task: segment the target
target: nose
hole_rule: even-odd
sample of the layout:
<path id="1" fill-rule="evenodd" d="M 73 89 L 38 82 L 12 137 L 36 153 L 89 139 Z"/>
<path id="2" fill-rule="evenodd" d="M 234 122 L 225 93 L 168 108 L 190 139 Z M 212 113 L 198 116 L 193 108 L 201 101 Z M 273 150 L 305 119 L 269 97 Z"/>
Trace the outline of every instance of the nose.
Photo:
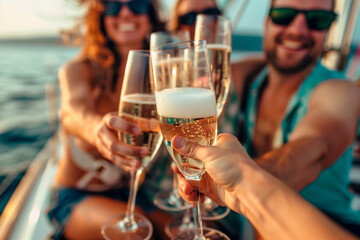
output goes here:
<path id="1" fill-rule="evenodd" d="M 299 13 L 294 19 L 288 27 L 287 26 L 287 31 L 288 31 L 296 35 L 301 35 L 309 33 L 310 29 L 309 28 L 306 21 L 306 17 L 305 14 L 301 13 Z"/>
<path id="2" fill-rule="evenodd" d="M 121 9 L 118 15 L 119 16 L 125 16 L 132 15 L 132 12 L 129 8 L 127 4 L 124 4 Z"/>

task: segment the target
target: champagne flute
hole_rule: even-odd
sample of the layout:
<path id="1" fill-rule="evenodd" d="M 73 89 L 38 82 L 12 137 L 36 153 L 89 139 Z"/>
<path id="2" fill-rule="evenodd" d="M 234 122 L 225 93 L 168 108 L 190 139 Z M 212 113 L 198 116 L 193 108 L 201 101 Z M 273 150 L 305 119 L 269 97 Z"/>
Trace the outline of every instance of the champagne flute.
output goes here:
<path id="1" fill-rule="evenodd" d="M 217 103 L 217 116 L 220 116 L 227 99 L 229 91 L 231 79 L 230 57 L 231 49 L 231 20 L 224 16 L 212 15 L 198 14 L 196 18 L 195 33 L 195 40 L 206 40 L 208 48 L 210 64 L 213 77 L 215 94 Z"/>
<path id="2" fill-rule="evenodd" d="M 206 40 L 209 54 L 210 65 L 214 83 L 214 89 L 216 97 L 217 107 L 217 116 L 219 117 L 221 114 L 227 99 L 230 87 L 231 77 L 230 59 L 231 47 L 231 20 L 224 16 L 212 15 L 198 14 L 196 18 L 195 33 L 195 40 Z M 224 217 L 231 211 L 226 207 L 221 207 L 210 199 L 206 197 L 202 208 L 203 210 L 202 214 L 204 219 L 209 220 L 216 220 Z"/>
<path id="3" fill-rule="evenodd" d="M 146 169 L 153 161 L 162 141 L 162 137 L 160 133 L 159 123 L 157 119 L 155 100 L 151 86 L 149 72 L 150 55 L 149 51 L 132 50 L 129 53 L 126 66 L 119 105 L 119 116 L 128 121 L 136 124 L 140 126 L 143 132 L 142 134 L 137 136 L 122 132 L 119 132 L 119 140 L 127 144 L 135 146 L 144 146 L 148 148 L 150 152 L 149 156 L 139 157 L 128 157 L 139 160 L 141 164 L 140 169 L 134 169 L 128 166 L 123 167 L 130 172 L 130 193 L 126 213 L 122 213 L 110 218 L 102 227 L 102 233 L 105 239 L 150 239 L 153 231 L 153 227 L 150 221 L 145 217 L 139 214 L 134 213 L 136 194 L 138 189 L 140 178 L 144 174 Z"/>
<path id="4" fill-rule="evenodd" d="M 154 204 L 161 209 L 167 211 L 180 211 L 190 207 L 182 198 L 178 192 L 177 185 L 177 177 L 173 174 L 173 187 L 171 192 L 161 192 L 157 194 L 154 198 Z M 170 31 L 172 32 L 167 31 L 153 32 L 150 36 L 150 50 L 151 50 L 160 45 L 168 43 L 172 43 L 190 40 L 190 35 L 189 31 L 185 30 Z M 173 164 L 171 164 L 171 168 L 173 168 Z"/>
<path id="5" fill-rule="evenodd" d="M 205 172 L 204 164 L 200 160 L 188 158 L 183 156 L 173 149 L 171 145 L 171 140 L 175 135 L 179 135 L 199 144 L 206 145 L 211 145 L 215 143 L 217 132 L 217 118 L 216 103 L 206 44 L 205 40 L 199 41 L 188 41 L 177 43 L 164 44 L 151 50 L 151 55 L 155 90 L 156 106 L 159 118 L 161 132 L 164 138 L 164 142 L 177 167 L 187 180 L 198 183 Z M 174 239 L 181 239 L 184 235 L 188 236 L 190 234 L 194 240 L 215 239 L 229 239 L 226 235 L 214 229 L 203 229 L 200 208 L 200 193 L 198 188 L 197 195 L 197 205 L 194 210 L 194 216 L 196 228 L 183 231 L 178 234 Z"/>

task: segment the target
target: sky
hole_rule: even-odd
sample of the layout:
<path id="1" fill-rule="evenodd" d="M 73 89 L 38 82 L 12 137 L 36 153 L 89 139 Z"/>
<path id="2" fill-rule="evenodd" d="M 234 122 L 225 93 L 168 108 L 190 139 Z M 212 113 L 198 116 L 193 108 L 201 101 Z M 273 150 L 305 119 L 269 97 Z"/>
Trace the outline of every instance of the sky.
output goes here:
<path id="1" fill-rule="evenodd" d="M 0 38 L 21 37 L 44 36 L 53 36 L 57 34 L 60 29 L 69 28 L 75 24 L 73 18 L 84 13 L 84 9 L 80 9 L 70 5 L 68 2 L 72 0 L 0 0 Z M 243 18 L 247 19 L 246 23 L 243 20 L 239 22 L 238 29 L 242 32 L 261 34 L 262 28 L 263 15 L 265 15 L 268 0 L 256 1 L 249 5 L 244 13 Z M 174 0 L 162 0 L 165 4 L 167 8 L 170 8 Z M 223 0 L 219 0 L 221 3 Z M 237 0 L 235 1 L 242 2 Z"/>
<path id="2" fill-rule="evenodd" d="M 59 30 L 63 28 L 68 28 L 74 25 L 74 17 L 84 12 L 82 9 L 75 8 L 67 3 L 67 0 L 0 0 L 0 38 L 13 37 L 45 36 L 56 35 Z"/>

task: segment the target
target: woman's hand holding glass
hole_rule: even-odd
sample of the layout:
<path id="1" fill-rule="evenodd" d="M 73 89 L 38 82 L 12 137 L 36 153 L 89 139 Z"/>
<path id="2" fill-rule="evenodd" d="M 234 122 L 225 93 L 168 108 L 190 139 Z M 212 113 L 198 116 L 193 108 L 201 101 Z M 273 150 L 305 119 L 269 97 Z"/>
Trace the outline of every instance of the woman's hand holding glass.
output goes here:
<path id="1" fill-rule="evenodd" d="M 139 146 L 134 146 L 118 140 L 118 132 L 122 132 L 130 134 L 135 136 L 143 134 L 143 132 L 140 126 L 125 120 L 116 112 L 110 112 L 105 115 L 101 120 L 97 126 L 96 131 L 96 136 L 94 140 L 97 149 L 103 157 L 113 162 L 117 165 L 125 169 L 133 168 L 136 169 L 140 167 L 140 162 L 134 157 L 141 157 L 149 155 L 149 152 L 148 148 Z"/>

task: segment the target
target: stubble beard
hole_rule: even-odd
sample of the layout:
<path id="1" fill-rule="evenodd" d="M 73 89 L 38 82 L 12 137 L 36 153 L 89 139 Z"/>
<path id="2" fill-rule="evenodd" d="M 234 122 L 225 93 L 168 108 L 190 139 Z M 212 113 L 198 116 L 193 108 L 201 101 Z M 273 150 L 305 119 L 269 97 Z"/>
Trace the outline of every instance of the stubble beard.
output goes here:
<path id="1" fill-rule="evenodd" d="M 283 74 L 289 75 L 298 73 L 306 69 L 315 63 L 317 59 L 317 57 L 311 56 L 307 54 L 299 63 L 295 65 L 290 67 L 288 66 L 283 66 L 279 64 L 278 58 L 276 53 L 276 49 L 275 48 L 273 49 L 265 52 L 267 62 L 273 66 L 276 70 Z"/>

